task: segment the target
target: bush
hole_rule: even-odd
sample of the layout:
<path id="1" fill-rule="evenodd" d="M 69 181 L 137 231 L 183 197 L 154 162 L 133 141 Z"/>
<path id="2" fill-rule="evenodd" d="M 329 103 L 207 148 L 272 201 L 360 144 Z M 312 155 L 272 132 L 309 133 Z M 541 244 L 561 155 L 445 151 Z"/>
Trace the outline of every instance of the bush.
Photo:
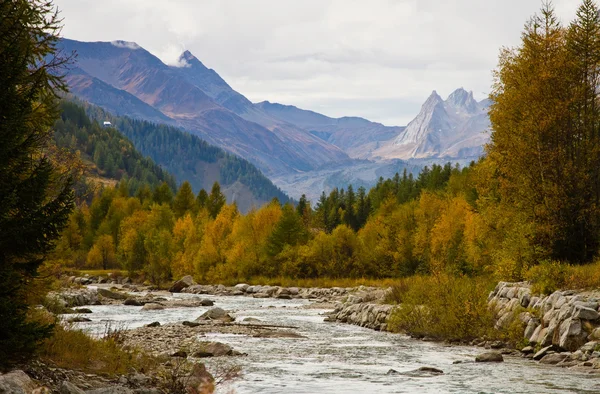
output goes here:
<path id="1" fill-rule="evenodd" d="M 492 335 L 495 321 L 494 313 L 488 308 L 487 299 L 490 290 L 493 286 L 493 282 L 482 278 L 455 277 L 446 275 L 437 275 L 425 277 L 420 276 L 407 278 L 393 290 L 390 299 L 400 304 L 391 315 L 389 322 L 389 329 L 396 332 L 400 331 L 417 336 L 428 336 L 436 339 L 457 340 L 468 340 L 480 337 Z"/>

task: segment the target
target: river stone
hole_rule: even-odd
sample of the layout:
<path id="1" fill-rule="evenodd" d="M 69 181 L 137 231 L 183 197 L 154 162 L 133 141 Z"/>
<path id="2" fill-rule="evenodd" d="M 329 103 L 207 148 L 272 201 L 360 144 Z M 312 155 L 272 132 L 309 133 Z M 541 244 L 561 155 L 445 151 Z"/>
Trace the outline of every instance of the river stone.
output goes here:
<path id="1" fill-rule="evenodd" d="M 78 316 L 78 317 L 71 318 L 67 320 L 70 323 L 89 322 L 93 321 L 92 320 L 88 318 Z"/>
<path id="2" fill-rule="evenodd" d="M 543 348 L 538 351 L 533 357 L 534 360 L 540 360 L 545 356 L 549 353 L 548 352 L 552 350 L 553 346 L 552 345 Z"/>
<path id="3" fill-rule="evenodd" d="M 143 304 L 139 301 L 135 299 L 131 298 L 129 298 L 124 301 L 124 305 L 129 306 L 142 306 Z"/>
<path id="4" fill-rule="evenodd" d="M 178 293 L 182 291 L 184 289 L 188 287 L 196 284 L 192 277 L 193 276 L 187 275 L 177 281 L 170 287 L 169 292 L 174 293 Z"/>
<path id="5" fill-rule="evenodd" d="M 146 303 L 142 308 L 142 310 L 161 310 L 165 309 L 165 306 L 162 305 L 157 303 Z"/>
<path id="6" fill-rule="evenodd" d="M 203 306 L 213 306 L 215 302 L 209 299 L 203 299 L 200 301 L 200 305 Z"/>
<path id="7" fill-rule="evenodd" d="M 571 318 L 566 320 L 561 323 L 559 332 L 560 336 L 559 343 L 558 345 L 563 349 L 571 351 L 574 351 L 584 344 L 585 344 L 587 335 L 583 330 L 580 320 Z"/>
<path id="8" fill-rule="evenodd" d="M 74 310 L 75 313 L 86 314 L 90 314 L 94 312 L 91 309 L 87 308 L 78 308 Z"/>
<path id="9" fill-rule="evenodd" d="M 234 288 L 243 292 L 246 292 L 249 287 L 250 287 L 249 285 L 244 283 L 240 283 L 235 285 Z"/>
<path id="10" fill-rule="evenodd" d="M 201 363 L 196 363 L 193 367 L 192 372 L 186 376 L 182 376 L 178 379 L 180 384 L 185 388 L 185 392 L 190 393 L 205 393 L 212 392 L 214 389 L 213 385 L 214 381 L 213 377 L 206 369 L 205 365 Z"/>
<path id="11" fill-rule="evenodd" d="M 253 298 L 260 298 L 258 299 L 270 298 L 270 295 L 267 293 L 254 293 L 253 296 Z"/>
<path id="12" fill-rule="evenodd" d="M 569 354 L 559 353 L 555 353 L 551 354 L 548 354 L 543 357 L 540 361 L 540 363 L 545 364 L 549 364 L 554 365 L 559 363 L 563 361 L 568 358 L 569 358 Z"/>
<path id="13" fill-rule="evenodd" d="M 106 289 L 102 288 L 98 288 L 97 290 L 98 294 L 106 298 L 117 300 L 124 300 L 128 298 L 129 297 L 125 294 L 120 293 L 116 292 Z"/>
<path id="14" fill-rule="evenodd" d="M 531 346 L 527 346 L 520 350 L 524 354 L 530 354 L 534 352 L 534 348 Z"/>
<path id="15" fill-rule="evenodd" d="M 198 322 L 183 321 L 182 324 L 182 325 L 190 327 L 196 327 L 202 325 Z"/>
<path id="16" fill-rule="evenodd" d="M 159 327 L 161 326 L 160 322 L 156 321 L 157 322 L 153 322 L 146 325 L 146 327 L 152 328 Z"/>
<path id="17" fill-rule="evenodd" d="M 30 394 L 36 387 L 35 383 L 31 379 L 26 373 L 21 370 L 16 370 L 6 374 L 0 375 L 0 393 L 13 394 Z"/>
<path id="18" fill-rule="evenodd" d="M 231 316 L 223 309 L 218 307 L 215 307 L 210 309 L 196 319 L 196 321 L 215 320 L 226 322 L 230 322 L 235 319 Z"/>
<path id="19" fill-rule="evenodd" d="M 588 320 L 597 320 L 600 316 L 600 314 L 595 310 L 587 307 L 581 306 L 576 306 L 574 311 L 573 318 L 577 319 Z"/>
<path id="20" fill-rule="evenodd" d="M 261 323 L 262 321 L 262 320 L 252 317 L 247 317 L 242 320 L 242 321 L 248 323 Z"/>
<path id="21" fill-rule="evenodd" d="M 188 355 L 186 351 L 181 350 L 171 354 L 170 357 L 181 358 L 187 358 Z"/>
<path id="22" fill-rule="evenodd" d="M 60 387 L 60 394 L 85 394 L 85 392 L 81 389 L 73 384 L 67 381 L 63 381 Z"/>
<path id="23" fill-rule="evenodd" d="M 475 358 L 476 363 L 477 362 L 503 362 L 504 360 L 502 354 L 498 352 L 494 351 L 495 352 L 486 352 L 479 355 Z"/>
<path id="24" fill-rule="evenodd" d="M 192 356 L 198 358 L 212 357 L 216 357 L 228 355 L 232 355 L 233 351 L 232 347 L 226 344 L 218 342 L 199 342 L 197 347 L 195 351 Z"/>

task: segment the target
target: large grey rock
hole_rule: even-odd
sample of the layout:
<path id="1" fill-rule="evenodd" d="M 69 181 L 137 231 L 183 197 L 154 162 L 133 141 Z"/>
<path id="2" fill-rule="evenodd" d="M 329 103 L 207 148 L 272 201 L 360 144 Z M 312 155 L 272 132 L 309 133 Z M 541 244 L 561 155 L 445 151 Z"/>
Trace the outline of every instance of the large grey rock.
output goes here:
<path id="1" fill-rule="evenodd" d="M 575 351 L 586 342 L 587 334 L 583 331 L 580 319 L 571 319 L 564 320 L 561 324 L 559 333 L 560 337 L 558 345 L 563 349 L 571 351 Z"/>
<path id="2" fill-rule="evenodd" d="M 553 346 L 548 346 L 539 350 L 533 357 L 534 360 L 540 360 L 545 356 L 552 350 Z"/>
<path id="3" fill-rule="evenodd" d="M 10 372 L 6 374 L 0 375 L 0 393 L 7 394 L 29 394 L 36 389 L 36 385 L 26 373 L 20 370 L 16 370 Z"/>
<path id="4" fill-rule="evenodd" d="M 67 381 L 63 381 L 63 382 L 60 387 L 60 394 L 85 394 L 85 392 L 81 389 L 73 384 Z"/>
<path id="5" fill-rule="evenodd" d="M 546 364 L 550 364 L 552 365 L 557 364 L 563 361 L 568 358 L 569 358 L 569 354 L 559 353 L 554 353 L 552 354 L 548 354 L 541 359 L 539 363 Z"/>
<path id="6" fill-rule="evenodd" d="M 228 355 L 233 355 L 233 350 L 231 346 L 218 342 L 200 342 L 191 356 L 199 358 L 212 357 L 216 357 Z"/>
<path id="7" fill-rule="evenodd" d="M 117 300 L 125 300 L 130 297 L 128 295 L 116 292 L 106 289 L 102 288 L 98 288 L 97 291 L 100 295 L 106 298 Z"/>
<path id="8" fill-rule="evenodd" d="M 478 362 L 503 362 L 504 360 L 502 354 L 499 352 L 494 352 L 486 352 L 476 356 L 475 361 Z"/>
<path id="9" fill-rule="evenodd" d="M 182 278 L 174 283 L 169 290 L 169 292 L 175 293 L 179 293 L 180 292 L 184 289 L 190 286 L 196 285 L 196 283 L 190 275 L 187 275 Z"/>
<path id="10" fill-rule="evenodd" d="M 240 283 L 235 285 L 234 288 L 243 292 L 247 292 L 245 291 L 250 287 L 249 285 L 244 283 Z"/>
<path id="11" fill-rule="evenodd" d="M 588 320 L 593 321 L 591 320 L 596 320 L 600 318 L 600 314 L 595 310 L 584 306 L 576 306 L 573 314 L 573 318 L 577 319 Z"/>
<path id="12" fill-rule="evenodd" d="M 207 311 L 195 320 L 198 321 L 203 321 L 208 320 L 215 321 L 230 322 L 235 319 L 231 316 L 223 309 L 218 307 L 214 307 Z"/>
<path id="13" fill-rule="evenodd" d="M 191 374 L 190 375 L 179 378 L 179 381 L 184 387 L 188 393 L 195 393 L 212 392 L 214 382 L 214 378 L 206 369 L 204 364 L 198 363 L 193 366 Z"/>

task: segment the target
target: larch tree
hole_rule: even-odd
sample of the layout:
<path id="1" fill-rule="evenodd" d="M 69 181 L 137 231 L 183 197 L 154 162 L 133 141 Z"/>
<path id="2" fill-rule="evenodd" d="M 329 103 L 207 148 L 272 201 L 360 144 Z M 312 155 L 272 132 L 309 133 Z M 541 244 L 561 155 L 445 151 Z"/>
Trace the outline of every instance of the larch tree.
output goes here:
<path id="1" fill-rule="evenodd" d="M 56 47 L 61 26 L 56 9 L 50 1 L 36 0 L 0 0 L 0 235 L 0 369 L 28 358 L 42 339 L 49 335 L 52 327 L 27 320 L 28 306 L 26 302 L 26 295 L 46 255 L 53 247 L 73 207 L 73 194 L 69 177 L 57 171 L 45 151 L 52 137 L 52 126 L 58 116 L 56 102 L 56 93 L 67 90 L 60 71 L 67 60 L 58 53 Z"/>

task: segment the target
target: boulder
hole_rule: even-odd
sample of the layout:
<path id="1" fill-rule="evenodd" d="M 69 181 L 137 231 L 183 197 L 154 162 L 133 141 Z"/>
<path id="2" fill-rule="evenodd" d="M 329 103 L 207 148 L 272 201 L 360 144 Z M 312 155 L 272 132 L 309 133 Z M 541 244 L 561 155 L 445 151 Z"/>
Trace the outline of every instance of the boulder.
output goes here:
<path id="1" fill-rule="evenodd" d="M 142 310 L 161 310 L 165 309 L 165 306 L 161 304 L 155 303 L 146 303 L 142 308 Z"/>
<path id="2" fill-rule="evenodd" d="M 205 364 L 198 363 L 193 366 L 192 372 L 187 376 L 183 376 L 179 378 L 179 382 L 182 384 L 185 389 L 185 392 L 192 393 L 208 393 L 214 391 L 214 378 L 206 369 Z"/>
<path id="3" fill-rule="evenodd" d="M 196 327 L 202 324 L 198 322 L 183 321 L 182 324 L 182 325 L 190 327 Z"/>
<path id="4" fill-rule="evenodd" d="M 11 394 L 29 394 L 36 389 L 36 385 L 26 373 L 21 370 L 16 370 L 10 372 L 6 374 L 0 375 L 0 393 Z"/>
<path id="5" fill-rule="evenodd" d="M 169 292 L 175 293 L 179 293 L 180 292 L 184 289 L 190 286 L 196 285 L 195 281 L 193 280 L 192 276 L 188 275 L 182 278 L 174 283 L 169 290 Z"/>
<path id="6" fill-rule="evenodd" d="M 569 318 L 562 322 L 559 329 L 559 333 L 560 337 L 558 345 L 563 349 L 571 351 L 575 351 L 581 346 L 585 344 L 586 340 L 587 334 L 583 331 L 581 321 L 578 319 Z"/>
<path id="7" fill-rule="evenodd" d="M 246 292 L 249 286 L 249 285 L 244 283 L 240 283 L 235 285 L 234 288 L 243 292 Z"/>
<path id="8" fill-rule="evenodd" d="M 135 299 L 131 298 L 129 298 L 124 301 L 124 305 L 129 306 L 141 306 L 144 304 L 139 301 Z"/>
<path id="9" fill-rule="evenodd" d="M 530 354 L 534 352 L 534 348 L 531 346 L 527 346 L 520 350 L 524 354 Z"/>
<path id="10" fill-rule="evenodd" d="M 214 357 L 218 357 L 233 354 L 233 350 L 231 346 L 218 342 L 199 342 L 198 346 L 192 356 L 197 358 Z"/>
<path id="11" fill-rule="evenodd" d="M 533 359 L 536 360 L 540 360 L 550 352 L 553 348 L 552 344 L 551 346 L 548 346 L 541 349 L 536 353 L 534 354 Z"/>
<path id="12" fill-rule="evenodd" d="M 565 360 L 570 357 L 569 354 L 561 353 L 551 353 L 553 354 L 548 354 L 543 357 L 540 361 L 540 363 L 545 364 L 549 364 L 554 365 L 559 363 Z"/>
<path id="13" fill-rule="evenodd" d="M 75 313 L 84 314 L 90 314 L 94 312 L 91 309 L 87 308 L 78 308 L 74 310 Z"/>
<path id="14" fill-rule="evenodd" d="M 85 394 L 85 392 L 81 389 L 73 384 L 67 381 L 63 381 L 60 387 L 60 394 Z"/>
<path id="15" fill-rule="evenodd" d="M 187 352 L 181 350 L 171 354 L 170 357 L 185 358 L 187 358 L 188 355 Z"/>
<path id="16" fill-rule="evenodd" d="M 161 326 L 160 322 L 156 321 L 157 322 L 153 322 L 146 325 L 146 327 L 154 328 L 155 327 L 159 327 Z"/>
<path id="17" fill-rule="evenodd" d="M 130 297 L 125 294 L 120 293 L 116 292 L 106 289 L 102 288 L 98 288 L 97 290 L 98 294 L 102 296 L 103 297 L 116 300 L 125 300 Z"/>
<path id="18" fill-rule="evenodd" d="M 70 323 L 89 322 L 93 321 L 91 319 L 79 316 L 76 317 L 74 317 L 67 320 Z"/>
<path id="19" fill-rule="evenodd" d="M 475 359 L 476 362 L 503 362 L 504 360 L 502 354 L 498 352 L 494 351 L 492 352 L 486 352 L 478 355 Z"/>
<path id="20" fill-rule="evenodd" d="M 573 315 L 574 320 L 575 319 L 590 320 L 596 320 L 600 318 L 600 314 L 595 310 L 584 306 L 576 306 Z"/>
<path id="21" fill-rule="evenodd" d="M 200 301 L 200 305 L 203 306 L 213 306 L 215 302 L 209 299 L 203 299 Z"/>
<path id="22" fill-rule="evenodd" d="M 230 322 L 235 319 L 226 312 L 226 311 L 219 307 L 215 307 L 207 311 L 195 320 L 198 321 L 204 321 L 208 320 L 213 321 Z"/>

